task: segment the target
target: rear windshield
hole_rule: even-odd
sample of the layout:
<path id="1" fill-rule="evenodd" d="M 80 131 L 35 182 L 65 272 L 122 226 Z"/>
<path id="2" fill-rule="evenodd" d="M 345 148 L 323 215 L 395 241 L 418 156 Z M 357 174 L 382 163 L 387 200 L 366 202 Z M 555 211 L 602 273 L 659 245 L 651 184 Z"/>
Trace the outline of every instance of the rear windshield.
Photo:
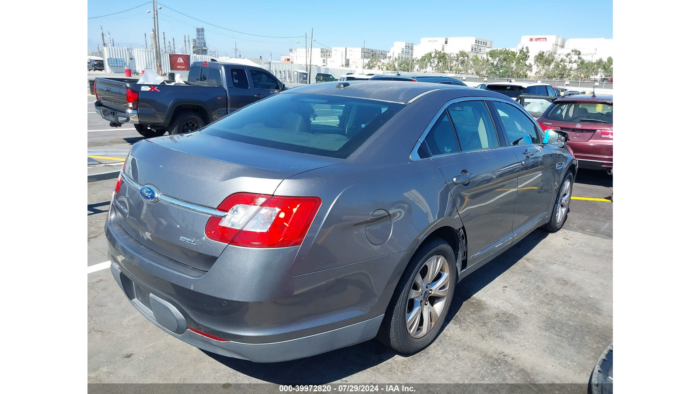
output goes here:
<path id="1" fill-rule="evenodd" d="M 280 94 L 260 101 L 242 109 L 203 129 L 202 133 L 240 142 L 284 150 L 345 159 L 376 131 L 406 105 L 402 104 L 342 97 L 305 94 Z"/>
<path id="2" fill-rule="evenodd" d="M 554 103 L 548 111 L 544 114 L 544 118 L 556 121 L 560 121 L 582 123 L 590 123 L 613 124 L 613 108 L 612 104 L 602 103 L 580 102 L 565 102 L 561 103 Z"/>
<path id="3" fill-rule="evenodd" d="M 522 86 L 506 85 L 487 85 L 487 90 L 495 91 L 514 98 L 520 96 L 524 89 Z"/>

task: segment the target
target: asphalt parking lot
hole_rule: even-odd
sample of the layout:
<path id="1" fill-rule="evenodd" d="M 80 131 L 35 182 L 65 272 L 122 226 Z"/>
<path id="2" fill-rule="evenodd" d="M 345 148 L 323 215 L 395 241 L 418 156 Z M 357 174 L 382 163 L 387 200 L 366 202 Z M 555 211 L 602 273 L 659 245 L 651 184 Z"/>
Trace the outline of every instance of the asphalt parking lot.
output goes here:
<path id="1" fill-rule="evenodd" d="M 582 170 L 577 178 L 569 218 L 563 229 L 554 235 L 538 230 L 498 258 L 477 271 L 459 284 L 442 333 L 432 345 L 417 355 L 404 357 L 372 341 L 305 359 L 275 364 L 257 364 L 207 353 L 167 335 L 140 315 L 127 300 L 107 269 L 107 243 L 103 230 L 115 179 L 88 183 L 88 267 L 95 271 L 88 274 L 88 383 L 273 383 L 277 384 L 324 383 L 586 383 L 600 354 L 612 340 L 612 202 L 606 200 L 612 195 L 612 178 L 604 173 Z M 88 150 L 126 150 L 142 138 L 130 125 L 114 130 L 91 108 L 95 97 L 88 96 Z M 104 155 L 92 164 L 93 168 L 121 166 L 120 157 Z"/>

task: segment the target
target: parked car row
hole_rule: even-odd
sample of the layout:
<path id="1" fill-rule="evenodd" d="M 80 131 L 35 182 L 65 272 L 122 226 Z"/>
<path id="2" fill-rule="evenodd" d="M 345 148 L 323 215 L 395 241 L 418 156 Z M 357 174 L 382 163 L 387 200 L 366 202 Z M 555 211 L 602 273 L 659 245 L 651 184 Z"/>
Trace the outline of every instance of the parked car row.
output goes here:
<path id="1" fill-rule="evenodd" d="M 310 356 L 376 338 L 396 352 L 411 355 L 432 344 L 445 323 L 457 283 L 519 242 L 538 227 L 554 233 L 566 223 L 578 162 L 567 147 L 566 134 L 552 126 L 546 133 L 516 101 L 495 91 L 470 89 L 448 83 L 416 83 L 406 81 L 321 83 L 288 90 L 255 68 L 219 64 L 215 67 L 196 63 L 187 86 L 131 84 L 113 79 L 97 79 L 97 89 L 102 115 L 121 122 L 119 111 L 162 126 L 183 104 L 190 115 L 195 107 L 213 123 L 195 132 L 145 140 L 135 143 L 118 178 L 105 228 L 113 277 L 138 312 L 165 332 L 196 347 L 225 356 L 261 362 L 277 362 Z M 543 113 L 548 122 L 607 120 L 607 108 L 571 103 Z M 275 93 L 225 116 L 239 105 L 237 100 L 256 94 L 256 88 Z"/>

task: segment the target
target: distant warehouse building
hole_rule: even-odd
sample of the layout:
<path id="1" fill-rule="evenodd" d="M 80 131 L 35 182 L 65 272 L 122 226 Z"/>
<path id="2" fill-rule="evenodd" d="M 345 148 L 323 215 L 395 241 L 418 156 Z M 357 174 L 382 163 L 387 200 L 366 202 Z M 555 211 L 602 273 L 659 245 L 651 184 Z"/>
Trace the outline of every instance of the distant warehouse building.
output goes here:
<path id="1" fill-rule="evenodd" d="M 388 53 L 388 58 L 395 60 L 405 60 L 413 58 L 413 54 L 414 44 L 407 42 L 394 42 L 394 46 L 391 47 Z"/>
<path id="2" fill-rule="evenodd" d="M 600 59 L 604 60 L 613 56 L 613 39 L 599 38 L 577 38 L 565 39 L 561 37 L 552 35 L 542 35 L 538 36 L 522 36 L 521 40 L 516 49 L 529 48 L 529 62 L 533 63 L 535 56 L 540 52 L 551 52 L 558 56 L 564 56 L 573 50 L 577 50 L 581 52 L 581 57 L 588 61 L 594 61 Z"/>
<path id="3" fill-rule="evenodd" d="M 291 48 L 289 56 L 293 64 L 309 64 L 315 66 L 328 67 L 328 61 L 331 57 L 332 52 L 331 49 L 319 48 L 313 48 L 309 49 L 301 48 Z M 311 55 L 309 59 L 309 54 Z"/>
<path id="4" fill-rule="evenodd" d="M 493 46 L 494 41 L 476 37 L 431 37 L 429 38 L 421 38 L 420 43 L 414 46 L 413 53 L 414 58 L 419 59 L 425 55 L 432 52 L 437 51 L 445 52 L 449 54 L 455 55 L 462 51 L 474 55 L 484 56 Z"/>

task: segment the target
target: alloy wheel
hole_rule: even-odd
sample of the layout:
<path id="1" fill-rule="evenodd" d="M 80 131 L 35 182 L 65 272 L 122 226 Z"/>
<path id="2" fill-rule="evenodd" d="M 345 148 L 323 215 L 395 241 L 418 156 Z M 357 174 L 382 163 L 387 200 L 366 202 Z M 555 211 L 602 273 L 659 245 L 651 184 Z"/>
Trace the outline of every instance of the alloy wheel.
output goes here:
<path id="1" fill-rule="evenodd" d="M 567 213 L 571 197 L 571 183 L 568 178 L 563 185 L 561 189 L 557 207 L 556 216 L 557 225 L 558 224 L 562 223 Z"/>
<path id="2" fill-rule="evenodd" d="M 414 278 L 408 297 L 406 316 L 406 324 L 409 334 L 416 339 L 424 337 L 437 323 L 444 310 L 446 300 L 449 292 L 450 275 L 449 264 L 443 255 L 435 255 L 428 258 Z"/>

